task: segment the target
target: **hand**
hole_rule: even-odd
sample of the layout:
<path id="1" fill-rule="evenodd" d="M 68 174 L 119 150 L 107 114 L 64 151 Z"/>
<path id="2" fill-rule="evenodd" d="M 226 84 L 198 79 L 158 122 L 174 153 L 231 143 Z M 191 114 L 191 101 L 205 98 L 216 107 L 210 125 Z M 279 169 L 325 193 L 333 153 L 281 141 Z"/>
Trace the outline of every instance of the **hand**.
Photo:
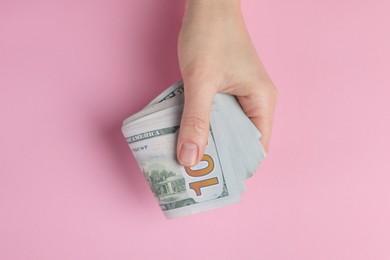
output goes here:
<path id="1" fill-rule="evenodd" d="M 274 111 L 277 98 L 277 91 L 260 61 L 246 29 L 241 12 L 239 0 L 187 0 L 185 15 L 180 33 L 178 50 L 180 67 L 184 82 L 185 96 L 185 102 L 177 146 L 178 161 L 185 166 L 192 166 L 198 163 L 203 155 L 208 141 L 210 113 L 214 95 L 218 92 L 228 93 L 236 96 L 245 113 L 252 121 L 262 134 L 261 141 L 266 151 L 268 150 L 272 128 Z"/>

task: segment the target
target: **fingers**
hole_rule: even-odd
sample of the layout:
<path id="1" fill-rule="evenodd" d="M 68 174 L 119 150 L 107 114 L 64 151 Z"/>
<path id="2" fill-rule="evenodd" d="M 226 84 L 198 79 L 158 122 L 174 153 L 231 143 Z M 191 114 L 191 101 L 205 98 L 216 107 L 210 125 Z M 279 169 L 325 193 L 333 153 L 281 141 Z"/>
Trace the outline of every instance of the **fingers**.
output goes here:
<path id="1" fill-rule="evenodd" d="M 213 98 L 215 91 L 207 85 L 200 83 L 190 83 L 184 82 L 185 90 L 184 92 L 185 100 L 184 108 L 182 116 L 177 145 L 177 154 L 179 163 L 185 166 L 192 166 L 198 163 L 203 155 L 207 144 L 209 132 L 209 128 L 210 114 Z"/>
<path id="2" fill-rule="evenodd" d="M 272 83 L 268 83 L 259 89 L 258 89 L 247 96 L 237 97 L 244 111 L 254 124 L 261 133 L 262 135 L 260 140 L 266 152 L 270 151 L 269 150 L 269 146 L 271 137 L 273 121 L 275 109 L 277 98 L 277 91 L 275 87 Z"/>
<path id="3" fill-rule="evenodd" d="M 268 154 L 270 141 L 272 130 L 272 122 L 271 118 L 263 118 L 259 117 L 257 118 L 251 118 L 252 122 L 254 123 L 261 133 L 262 135 L 260 139 L 260 140 L 265 150 Z"/>

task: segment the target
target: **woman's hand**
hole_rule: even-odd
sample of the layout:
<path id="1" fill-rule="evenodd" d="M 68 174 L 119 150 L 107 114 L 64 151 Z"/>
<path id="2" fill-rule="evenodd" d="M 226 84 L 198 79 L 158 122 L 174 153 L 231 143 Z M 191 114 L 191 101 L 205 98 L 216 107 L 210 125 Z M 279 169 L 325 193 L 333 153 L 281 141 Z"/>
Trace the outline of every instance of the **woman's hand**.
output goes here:
<path id="1" fill-rule="evenodd" d="M 277 98 L 277 91 L 260 61 L 252 44 L 242 17 L 239 0 L 187 0 L 185 15 L 179 37 L 179 45 L 178 49 L 180 68 L 184 82 L 185 94 L 185 102 L 177 146 L 178 161 L 185 166 L 192 166 L 198 163 L 203 155 L 208 141 L 210 113 L 214 95 L 218 92 L 228 93 L 236 96 L 245 113 L 252 121 L 262 134 L 261 141 L 266 151 L 268 150 L 272 128 L 274 111 Z"/>

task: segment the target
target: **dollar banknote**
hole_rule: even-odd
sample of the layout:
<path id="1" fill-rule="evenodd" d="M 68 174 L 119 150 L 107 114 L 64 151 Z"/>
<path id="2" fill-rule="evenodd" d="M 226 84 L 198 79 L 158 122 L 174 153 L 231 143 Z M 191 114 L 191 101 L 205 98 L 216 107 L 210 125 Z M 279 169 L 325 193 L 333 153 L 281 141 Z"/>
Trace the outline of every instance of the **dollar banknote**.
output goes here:
<path id="1" fill-rule="evenodd" d="M 165 216 L 169 218 L 175 218 L 228 205 L 240 201 L 240 195 L 245 191 L 244 180 L 251 177 L 266 154 L 259 140 L 261 134 L 243 112 L 235 97 L 227 94 L 217 94 L 214 99 L 210 119 L 210 129 L 206 150 L 199 164 L 192 167 L 181 166 L 176 159 L 176 145 L 184 102 L 184 89 L 182 81 L 172 85 L 154 99 L 142 110 L 124 120 L 122 128 L 122 132 L 125 138 Z"/>

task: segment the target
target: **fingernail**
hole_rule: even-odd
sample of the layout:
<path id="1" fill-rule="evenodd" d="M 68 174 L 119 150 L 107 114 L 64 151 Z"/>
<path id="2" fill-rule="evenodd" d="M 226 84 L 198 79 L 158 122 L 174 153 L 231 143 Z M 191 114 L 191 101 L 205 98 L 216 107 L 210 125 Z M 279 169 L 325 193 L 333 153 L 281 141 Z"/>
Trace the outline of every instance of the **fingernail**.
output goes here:
<path id="1" fill-rule="evenodd" d="M 192 166 L 196 163 L 198 151 L 198 148 L 196 144 L 186 142 L 182 144 L 180 151 L 179 160 L 180 158 L 180 163 L 187 166 Z"/>

